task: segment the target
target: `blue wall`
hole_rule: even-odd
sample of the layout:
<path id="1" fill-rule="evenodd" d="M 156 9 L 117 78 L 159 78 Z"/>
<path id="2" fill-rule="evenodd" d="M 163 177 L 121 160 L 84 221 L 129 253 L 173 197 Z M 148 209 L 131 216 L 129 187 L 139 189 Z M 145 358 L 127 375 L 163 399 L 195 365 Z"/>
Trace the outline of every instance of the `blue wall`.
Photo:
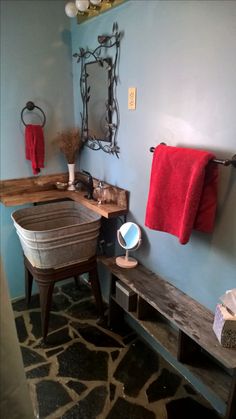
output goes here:
<path id="1" fill-rule="evenodd" d="M 47 119 L 44 131 L 46 152 L 45 161 L 45 168 L 40 172 L 44 174 L 57 173 L 67 170 L 65 161 L 53 142 L 57 132 L 74 124 L 71 54 L 71 38 L 70 23 L 64 12 L 64 0 L 40 1 L 12 1 L 0 1 L 1 7 L 1 112 L 0 175 L 1 179 L 11 179 L 32 176 L 32 172 L 30 162 L 26 161 L 24 155 L 24 130 L 20 118 L 20 114 L 27 101 L 31 100 L 45 111 Z M 17 208 L 5 208 L 1 204 L 1 254 L 12 297 L 24 295 L 23 269 L 21 248 L 10 217 L 11 212 Z M 35 114 L 35 120 L 29 119 L 27 120 L 40 123 Z M 25 118 L 29 117 L 24 112 Z"/>
<path id="2" fill-rule="evenodd" d="M 203 148 L 215 152 L 219 158 L 230 158 L 236 151 L 235 135 L 236 129 L 235 109 L 236 97 L 236 57 L 234 53 L 236 34 L 236 3 L 228 1 L 189 1 L 131 1 L 80 26 L 74 21 L 72 25 L 72 53 L 79 51 L 79 47 L 95 47 L 97 35 L 111 32 L 113 22 L 118 21 L 119 29 L 125 32 L 121 45 L 118 92 L 121 121 L 118 137 L 118 142 L 121 149 L 120 160 L 101 151 L 92 151 L 87 149 L 82 153 L 80 165 L 96 176 L 130 191 L 130 208 L 129 219 L 136 222 L 141 226 L 143 234 L 143 246 L 135 253 L 140 261 L 149 268 L 158 273 L 209 308 L 214 310 L 219 297 L 228 289 L 235 287 L 236 257 L 236 219 L 235 215 L 236 197 L 236 170 L 232 168 L 220 168 L 219 198 L 215 230 L 213 234 L 193 233 L 190 242 L 184 246 L 180 245 L 175 237 L 167 234 L 150 230 L 144 227 L 144 221 L 152 156 L 148 149 L 164 140 L 170 145 Z M 79 92 L 79 77 L 80 65 L 73 62 L 75 106 L 75 120 L 79 124 L 81 106 Z M 127 109 L 127 93 L 130 86 L 137 87 L 137 110 L 132 112 Z"/>
<path id="3" fill-rule="evenodd" d="M 236 151 L 235 147 L 236 59 L 234 52 L 236 35 L 236 3 L 228 1 L 129 1 L 123 5 L 81 25 L 77 25 L 75 18 L 72 22 L 64 15 L 64 1 L 1 1 L 1 179 L 31 176 L 30 164 L 24 160 L 24 141 L 19 112 L 28 100 L 32 100 L 44 109 L 47 116 L 47 124 L 45 128 L 46 148 L 46 166 L 42 174 L 66 171 L 65 161 L 52 143 L 55 133 L 64 127 L 80 123 L 79 66 L 73 61 L 73 86 L 72 81 L 71 55 L 82 47 L 95 47 L 98 34 L 111 31 L 113 22 L 117 21 L 124 36 L 122 40 L 119 73 L 118 96 L 121 118 L 118 140 L 121 151 L 119 160 L 102 152 L 84 149 L 79 166 L 90 171 L 93 175 L 130 191 L 130 208 L 129 219 L 135 221 L 141 226 L 143 234 L 143 246 L 135 253 L 141 262 L 213 310 L 220 295 L 227 289 L 235 287 L 236 223 L 235 213 L 236 195 L 236 171 L 232 168 L 220 168 L 219 200 L 215 232 L 209 235 L 194 232 L 188 245 L 180 246 L 176 237 L 144 228 L 144 220 L 152 156 L 148 148 L 164 140 L 170 145 L 180 145 L 213 150 L 219 158 L 231 157 Z M 4 208 L 1 204 L 1 252 L 12 297 L 23 295 L 23 274 L 21 250 L 9 215 L 15 208 Z M 137 110 L 132 112 L 127 109 L 127 92 L 129 86 L 137 86 Z M 72 52 L 70 39 L 72 33 Z"/>

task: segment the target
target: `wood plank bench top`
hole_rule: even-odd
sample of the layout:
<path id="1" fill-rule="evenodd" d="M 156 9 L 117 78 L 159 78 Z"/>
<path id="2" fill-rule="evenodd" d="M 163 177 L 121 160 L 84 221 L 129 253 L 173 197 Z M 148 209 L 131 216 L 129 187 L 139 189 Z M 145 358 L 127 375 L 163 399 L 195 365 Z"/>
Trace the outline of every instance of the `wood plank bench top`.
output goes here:
<path id="1" fill-rule="evenodd" d="M 139 264 L 136 268 L 130 269 L 121 268 L 115 264 L 115 257 L 109 258 L 103 256 L 98 258 L 98 261 L 102 263 L 109 271 L 128 286 L 145 300 L 154 308 L 170 321 L 179 329 L 200 345 L 205 350 L 227 368 L 232 369 L 236 368 L 236 349 L 231 349 L 222 347 L 214 334 L 213 327 L 214 314 L 209 310 L 198 302 L 156 274 Z"/>

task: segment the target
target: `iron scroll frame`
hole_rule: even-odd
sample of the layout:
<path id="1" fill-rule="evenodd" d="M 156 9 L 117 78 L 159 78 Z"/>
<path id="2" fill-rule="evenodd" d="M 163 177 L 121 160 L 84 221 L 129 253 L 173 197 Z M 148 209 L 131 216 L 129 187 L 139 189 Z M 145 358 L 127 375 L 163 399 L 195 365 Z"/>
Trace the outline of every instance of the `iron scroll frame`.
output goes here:
<path id="1" fill-rule="evenodd" d="M 81 63 L 80 85 L 80 89 L 83 108 L 80 114 L 81 118 L 81 136 L 82 140 L 86 146 L 95 151 L 102 150 L 107 153 L 115 155 L 119 157 L 120 148 L 117 143 L 117 137 L 120 120 L 119 108 L 117 98 L 118 68 L 120 49 L 121 32 L 118 31 L 118 24 L 114 22 L 111 35 L 98 35 L 98 41 L 99 45 L 93 50 L 80 48 L 79 53 L 73 54 L 73 57 L 77 58 L 77 63 Z M 106 132 L 104 138 L 98 138 L 94 135 L 90 134 L 88 123 L 88 103 L 90 99 L 90 87 L 88 84 L 88 75 L 86 71 L 86 64 L 90 62 L 91 59 L 96 62 L 102 67 L 106 66 L 108 73 L 108 85 L 110 94 L 108 95 L 108 99 L 105 104 L 106 110 L 105 124 Z M 107 50 L 110 50 L 114 48 L 114 52 L 112 58 L 107 56 Z M 105 57 L 100 56 L 103 50 L 106 52 Z"/>

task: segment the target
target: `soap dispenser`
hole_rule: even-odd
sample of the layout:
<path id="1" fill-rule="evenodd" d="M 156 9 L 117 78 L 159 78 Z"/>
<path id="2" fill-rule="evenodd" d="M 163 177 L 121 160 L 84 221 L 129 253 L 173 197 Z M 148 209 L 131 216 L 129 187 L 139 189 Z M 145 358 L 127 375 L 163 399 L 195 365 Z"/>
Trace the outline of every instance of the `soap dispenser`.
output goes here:
<path id="1" fill-rule="evenodd" d="M 97 200 L 98 205 L 99 205 L 105 202 L 105 191 L 104 182 L 99 180 L 98 185 L 95 190 L 95 192 Z"/>

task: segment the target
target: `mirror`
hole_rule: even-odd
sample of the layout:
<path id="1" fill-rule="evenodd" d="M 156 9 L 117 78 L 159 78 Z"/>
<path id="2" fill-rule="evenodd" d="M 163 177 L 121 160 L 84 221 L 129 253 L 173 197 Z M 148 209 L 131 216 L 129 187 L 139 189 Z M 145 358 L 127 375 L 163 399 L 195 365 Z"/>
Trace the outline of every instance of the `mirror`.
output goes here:
<path id="1" fill-rule="evenodd" d="M 116 88 L 118 80 L 118 71 L 119 51 L 121 34 L 118 30 L 118 25 L 114 22 L 112 35 L 102 35 L 98 36 L 98 46 L 93 50 L 80 48 L 79 52 L 72 55 L 77 58 L 77 62 L 81 63 L 80 86 L 80 90 L 82 102 L 81 123 L 81 134 L 82 140 L 87 147 L 94 150 L 102 150 L 107 153 L 114 154 L 118 157 L 119 149 L 116 141 L 119 125 L 119 115 L 118 104 L 116 96 Z"/>
<path id="2" fill-rule="evenodd" d="M 112 138 L 112 130 L 108 128 L 112 122 L 112 113 L 106 103 L 112 103 L 112 93 L 109 81 L 110 81 L 111 66 L 112 64 L 111 59 L 105 60 L 102 67 L 98 61 L 87 63 L 85 69 L 87 75 L 86 80 L 86 91 L 89 91 L 90 97 L 87 103 L 87 109 L 86 109 L 88 125 L 88 133 L 91 138 L 95 138 L 100 141 L 107 141 L 111 142 Z"/>
<path id="3" fill-rule="evenodd" d="M 128 222 L 124 224 L 123 224 L 119 230 L 117 232 L 117 236 L 118 242 L 122 248 L 123 248 L 127 251 L 126 252 L 125 256 L 120 256 L 116 258 L 116 264 L 121 267 L 126 268 L 132 268 L 138 265 L 138 261 L 132 257 L 129 256 L 129 250 L 133 251 L 138 249 L 141 243 L 141 232 L 140 227 L 136 224 L 132 222 Z"/>

